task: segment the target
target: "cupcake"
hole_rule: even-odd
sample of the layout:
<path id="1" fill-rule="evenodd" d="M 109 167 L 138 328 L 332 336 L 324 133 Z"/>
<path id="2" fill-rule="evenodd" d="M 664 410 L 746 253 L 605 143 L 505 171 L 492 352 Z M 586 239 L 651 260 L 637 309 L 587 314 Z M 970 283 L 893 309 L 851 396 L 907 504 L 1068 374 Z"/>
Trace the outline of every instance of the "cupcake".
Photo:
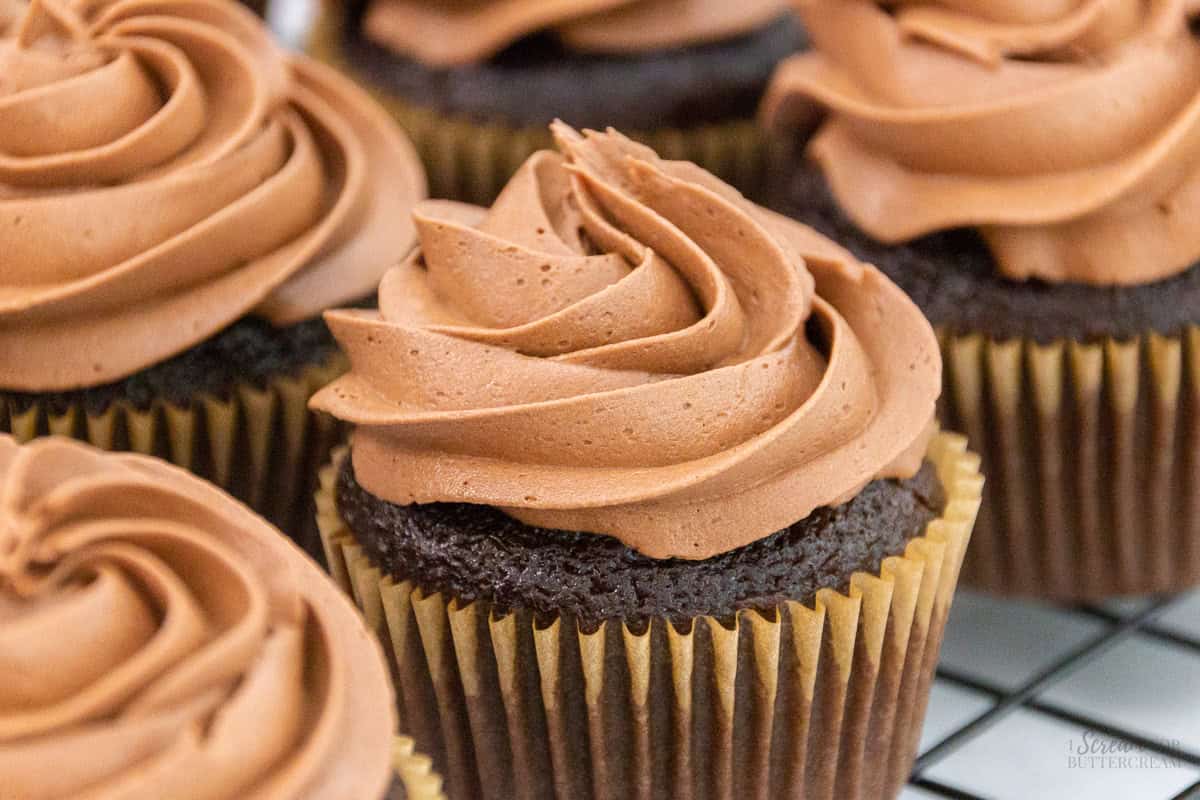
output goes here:
<path id="1" fill-rule="evenodd" d="M 409 742 L 394 740 L 395 718 L 387 666 L 377 642 L 341 591 L 297 548 L 246 507 L 184 470 L 141 455 L 107 453 L 65 438 L 47 438 L 21 447 L 9 436 L 0 436 L 0 660 L 6 676 L 0 689 L 0 766 L 6 798 L 268 798 L 378 800 L 402 785 L 413 799 L 436 798 L 441 789 Z"/>
<path id="2" fill-rule="evenodd" d="M 557 117 L 577 126 L 617 126 L 674 157 L 690 159 L 747 190 L 759 184 L 765 155 L 764 138 L 753 122 L 754 112 L 776 64 L 801 47 L 804 39 L 784 0 L 588 0 L 550 3 L 539 0 L 327 0 L 311 44 L 313 52 L 370 86 L 413 138 L 426 161 L 434 196 L 487 204 L 530 154 L 552 144 L 546 126 Z"/>
<path id="3" fill-rule="evenodd" d="M 947 367 L 942 422 L 967 432 L 982 458 L 989 485 L 964 581 L 983 589 L 1069 601 L 1096 600 L 1110 595 L 1176 591 L 1200 582 L 1200 337 L 1200 231 L 1192 213 L 1200 199 L 1200 48 L 1183 3 L 990 4 L 986 13 L 912 3 L 818 0 L 797 4 L 816 49 L 780 66 L 764 114 L 777 128 L 801 132 L 793 161 L 778 171 L 769 202 L 877 264 L 915 299 L 939 331 Z"/>
<path id="4" fill-rule="evenodd" d="M 409 210 L 425 191 L 420 162 L 404 136 L 366 94 L 323 65 L 284 53 L 252 14 L 228 0 L 134 0 L 67 4 L 51 0 L 0 1 L 0 252 L 0 430 L 23 440 L 50 433 L 82 438 L 104 449 L 129 449 L 162 456 L 228 488 L 290 532 L 303 518 L 312 473 L 328 455 L 329 423 L 311 419 L 304 404 L 343 365 L 320 317 L 322 310 L 371 296 L 380 276 L 414 242 Z"/>
<path id="5" fill-rule="evenodd" d="M 455 798 L 722 796 L 878 798 L 895 796 L 911 767 L 945 619 L 979 498 L 981 479 L 961 437 L 935 433 L 932 423 L 941 380 L 937 341 L 916 307 L 881 274 L 807 228 L 764 210 L 691 163 L 665 161 L 616 132 L 580 134 L 560 123 L 554 129 L 559 151 L 532 155 L 488 210 L 445 201 L 420 204 L 414 213 L 420 249 L 382 280 L 379 311 L 331 311 L 326 319 L 351 360 L 349 373 L 316 395 L 312 404 L 355 426 L 350 446 L 323 474 L 317 513 L 330 564 L 383 638 L 399 682 L 402 727 L 433 757 Z"/>

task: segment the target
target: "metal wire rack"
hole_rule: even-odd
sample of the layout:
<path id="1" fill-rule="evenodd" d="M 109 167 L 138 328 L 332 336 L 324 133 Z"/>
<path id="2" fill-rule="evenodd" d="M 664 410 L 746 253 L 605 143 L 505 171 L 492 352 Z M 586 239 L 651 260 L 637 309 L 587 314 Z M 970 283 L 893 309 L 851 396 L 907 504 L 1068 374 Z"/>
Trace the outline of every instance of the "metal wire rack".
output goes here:
<path id="1" fill-rule="evenodd" d="M 994 599 L 960 591 L 948 630 L 918 760 L 903 799 L 1012 800 L 1107 800 L 1178 800 L 1200 798 L 1200 592 L 1184 597 L 1118 601 L 1106 605 L 1067 609 Z"/>

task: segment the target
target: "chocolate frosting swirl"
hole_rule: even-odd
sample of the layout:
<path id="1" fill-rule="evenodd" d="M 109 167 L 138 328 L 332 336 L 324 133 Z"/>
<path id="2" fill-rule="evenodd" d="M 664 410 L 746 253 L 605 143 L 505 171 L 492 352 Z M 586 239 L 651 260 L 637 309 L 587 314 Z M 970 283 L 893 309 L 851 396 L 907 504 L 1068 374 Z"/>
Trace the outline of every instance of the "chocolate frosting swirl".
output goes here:
<path id="1" fill-rule="evenodd" d="M 409 210 L 425 192 L 423 171 L 409 142 L 366 94 L 325 66 L 284 53 L 248 9 L 224 0 L 49 0 L 0 0 L 0 264 L 0 388 L 27 391 L 63 390 L 111 382 L 177 354 L 250 312 L 285 326 L 371 292 L 385 269 L 412 244 Z"/>
<path id="2" fill-rule="evenodd" d="M 371 39 L 398 53 L 432 66 L 446 67 L 483 61 L 524 36 L 544 31 L 553 32 L 565 46 L 575 51 L 598 53 L 629 53 L 661 50 L 722 40 L 745 34 L 772 21 L 786 12 L 786 0 L 631 0 L 457 0 L 450 2 L 429 2 L 425 0 L 372 0 L 365 17 L 365 30 Z"/>
<path id="3" fill-rule="evenodd" d="M 351 373 L 317 395 L 312 404 L 356 425 L 352 461 L 360 485 L 379 497 L 401 504 L 452 501 L 494 505 L 530 525 L 612 535 L 650 557 L 703 558 L 738 547 L 796 522 L 818 507 L 846 500 L 877 475 L 912 475 L 920 465 L 939 389 L 940 361 L 933 332 L 911 301 L 882 275 L 813 231 L 753 205 L 728 186 L 692 164 L 666 161 L 615 132 L 580 134 L 556 123 L 559 150 L 531 156 L 490 210 L 444 202 L 421 203 L 414 214 L 421 247 L 382 281 L 379 312 L 330 312 L 325 318 L 352 361 Z"/>
<path id="4" fill-rule="evenodd" d="M 0 435 L 0 673 L 0 772 L 5 796 L 27 800 L 145 798 L 305 799 L 382 798 L 389 783 L 393 725 L 392 692 L 380 647 L 343 594 L 290 542 L 242 505 L 188 473 L 147 457 L 103 453 L 70 440 L 47 438 L 23 447 Z"/>
<path id="5" fill-rule="evenodd" d="M 840 204 L 867 233 L 888 244 L 955 227 L 978 226 L 1005 277 L 1109 285 L 1147 283 L 1181 272 L 1200 258 L 1200 228 L 1192 222 L 1200 212 L 1200 41 L 1189 29 L 1189 19 L 1200 6 L 1195 0 L 1009 0 L 876 3 L 869 0 L 795 0 L 816 49 L 782 64 L 768 95 L 764 113 L 778 125 L 802 122 L 820 108 L 830 116 L 810 144 L 810 154 L 820 163 Z"/>

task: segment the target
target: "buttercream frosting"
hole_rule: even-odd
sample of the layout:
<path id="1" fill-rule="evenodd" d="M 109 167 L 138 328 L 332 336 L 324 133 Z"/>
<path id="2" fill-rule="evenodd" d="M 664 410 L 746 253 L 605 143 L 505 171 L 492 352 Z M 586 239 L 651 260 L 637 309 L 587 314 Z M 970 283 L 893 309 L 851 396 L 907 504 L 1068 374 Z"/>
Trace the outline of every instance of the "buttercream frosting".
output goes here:
<path id="1" fill-rule="evenodd" d="M 1144 284 L 1180 273 L 1200 258 L 1200 229 L 1193 222 L 1200 210 L 1200 43 L 1188 23 L 1200 6 L 1195 0 L 951 0 L 876 3 L 871 0 L 794 0 L 815 48 L 780 65 L 769 92 L 763 113 L 777 126 L 810 124 L 821 110 L 829 114 L 808 149 L 822 168 L 840 205 L 860 227 L 877 239 L 890 244 L 955 227 L 978 227 L 1005 277 L 1106 285 Z"/>
<path id="2" fill-rule="evenodd" d="M 414 239 L 408 211 L 425 192 L 424 174 L 413 148 L 390 119 L 364 92 L 326 66 L 284 52 L 249 10 L 226 0 L 0 0 L 0 237 L 0 388 L 44 392 L 93 386 L 122 378 L 183 351 L 251 312 L 283 326 L 367 294 Z"/>
<path id="3" fill-rule="evenodd" d="M 666 161 L 615 132 L 583 134 L 556 123 L 559 153 L 543 151 L 526 161 L 490 210 L 448 202 L 425 202 L 414 211 L 420 248 L 382 280 L 379 311 L 331 311 L 325 319 L 351 359 L 351 372 L 315 396 L 313 405 L 355 425 L 351 456 L 358 481 L 367 491 L 394 503 L 462 502 L 495 505 L 528 525 L 612 535 L 650 557 L 706 558 L 771 534 L 823 506 L 845 501 L 876 476 L 911 476 L 921 463 L 940 386 L 940 360 L 933 332 L 912 302 L 885 277 L 810 229 L 760 208 L 694 164 Z"/>
<path id="4" fill-rule="evenodd" d="M 372 0 L 363 21 L 369 37 L 393 51 L 433 66 L 453 66 L 483 61 L 519 39 L 538 32 L 552 32 L 567 47 L 575 51 L 612 54 L 654 51 L 718 41 L 745 34 L 786 13 L 786 0 L 573 0 L 452 0 L 437 2 L 422 0 Z"/>
<path id="5" fill-rule="evenodd" d="M 0 772 L 5 796 L 26 800 L 146 798 L 329 800 L 382 798 L 390 782 L 393 696 L 381 649 L 347 599 L 311 561 L 267 523 L 214 487 L 172 466 L 143 456 L 104 453 L 68 439 L 44 438 L 23 447 L 0 435 L 0 683 Z"/>

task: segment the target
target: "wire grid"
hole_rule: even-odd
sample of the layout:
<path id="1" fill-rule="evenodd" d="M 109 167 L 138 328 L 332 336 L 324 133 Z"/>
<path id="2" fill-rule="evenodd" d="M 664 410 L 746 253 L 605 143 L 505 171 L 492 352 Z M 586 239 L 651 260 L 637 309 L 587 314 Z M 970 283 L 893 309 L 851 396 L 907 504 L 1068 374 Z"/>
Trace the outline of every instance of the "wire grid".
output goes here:
<path id="1" fill-rule="evenodd" d="M 1116 753 L 1133 753 L 1143 765 L 1176 767 L 1174 775 L 1187 781 L 1182 788 L 1163 791 L 1161 782 L 1132 778 L 1124 788 L 1111 788 L 1111 796 L 1151 800 L 1200 800 L 1200 696 L 1186 688 L 1196 724 L 1186 722 L 1189 744 L 1163 738 L 1143 726 L 1125 726 L 1102 711 L 1103 703 L 1086 710 L 1047 696 L 1133 639 L 1139 647 L 1162 645 L 1170 657 L 1183 656 L 1200 683 L 1200 592 L 1190 598 L 1165 597 L 1067 609 L 1043 607 L 1036 612 L 1057 615 L 1089 632 L 1082 642 L 1068 647 L 1018 683 L 1007 685 L 985 674 L 989 670 L 944 663 L 939 666 L 936 686 L 973 697 L 974 706 L 961 714 L 962 721 L 923 744 L 905 798 L 951 798 L 955 800 L 989 800 L 1028 797 L 1028 789 L 995 775 L 963 781 L 972 784 L 969 789 L 937 774 L 973 744 L 983 749 L 974 755 L 976 764 L 1005 755 L 993 755 L 998 726 L 1017 715 L 1038 720 L 1054 721 L 1088 733 L 1088 741 L 1101 742 Z M 1088 789 L 1064 770 L 1045 791 L 1044 796 L 1067 799 L 1096 797 L 1094 784 Z M 1011 619 L 1008 624 L 1021 625 L 1020 615 L 1006 615 L 1006 609 L 1035 608 L 1029 604 L 987 598 L 965 592 L 968 603 L 991 605 L 994 615 Z M 952 616 L 947 640 L 975 622 L 969 614 Z M 1145 695 L 1134 698 L 1135 703 L 1154 696 L 1165 687 L 1155 686 L 1153 673 L 1142 676 Z M 1169 609 L 1187 616 L 1186 631 L 1161 623 Z M 1007 764 L 1000 770 L 1016 776 L 1025 764 Z"/>

